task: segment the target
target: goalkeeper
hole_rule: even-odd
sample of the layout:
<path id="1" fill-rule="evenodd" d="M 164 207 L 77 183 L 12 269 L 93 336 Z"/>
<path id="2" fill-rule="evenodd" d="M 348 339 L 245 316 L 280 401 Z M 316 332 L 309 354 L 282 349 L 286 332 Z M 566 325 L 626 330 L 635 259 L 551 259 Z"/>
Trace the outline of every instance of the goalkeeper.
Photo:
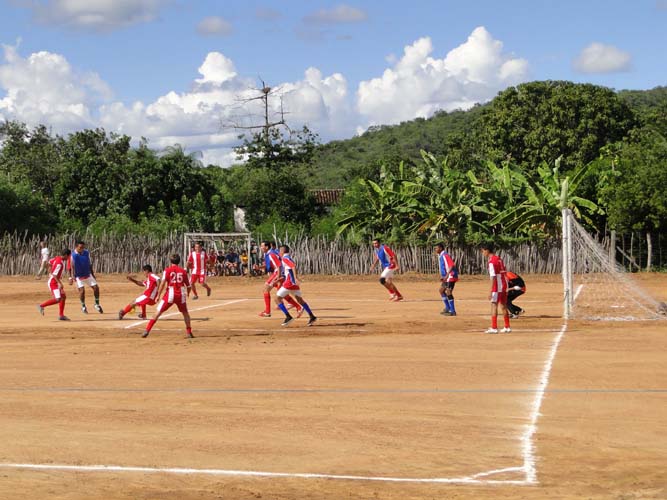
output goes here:
<path id="1" fill-rule="evenodd" d="M 508 271 L 506 274 L 508 284 L 507 301 L 507 307 L 511 318 L 516 318 L 525 312 L 524 310 L 513 303 L 514 300 L 525 293 L 526 289 L 524 280 L 516 274 Z"/>

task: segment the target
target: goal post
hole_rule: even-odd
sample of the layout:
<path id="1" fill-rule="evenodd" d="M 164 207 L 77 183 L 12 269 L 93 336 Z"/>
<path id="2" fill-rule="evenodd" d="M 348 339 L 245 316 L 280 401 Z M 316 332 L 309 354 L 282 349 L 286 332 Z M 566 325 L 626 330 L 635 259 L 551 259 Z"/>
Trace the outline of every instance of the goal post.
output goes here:
<path id="1" fill-rule="evenodd" d="M 251 254 L 251 244 L 252 238 L 251 233 L 245 232 L 219 233 L 191 232 L 185 232 L 183 242 L 183 256 L 186 261 L 193 245 L 199 241 L 205 250 L 212 248 L 217 252 L 222 249 L 225 249 L 232 244 L 237 250 L 245 249 L 249 258 Z"/>
<path id="2" fill-rule="evenodd" d="M 615 259 L 615 252 L 613 248 L 605 248 L 582 227 L 569 209 L 562 209 L 562 267 L 563 289 L 563 318 L 572 319 L 615 321 L 624 320 L 644 320 L 664 318 L 665 307 L 649 294 Z"/>

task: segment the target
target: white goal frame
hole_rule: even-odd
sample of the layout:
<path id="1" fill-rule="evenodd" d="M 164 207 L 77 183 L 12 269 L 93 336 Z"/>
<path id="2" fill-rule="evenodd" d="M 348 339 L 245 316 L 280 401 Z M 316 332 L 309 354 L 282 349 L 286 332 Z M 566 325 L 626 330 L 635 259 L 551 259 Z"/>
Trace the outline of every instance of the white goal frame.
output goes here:
<path id="1" fill-rule="evenodd" d="M 184 232 L 183 247 L 183 258 L 187 260 L 189 254 L 192 241 L 202 241 L 210 243 L 215 248 L 216 252 L 219 250 L 216 241 L 245 240 L 245 248 L 249 257 L 251 254 L 251 243 L 252 237 L 251 233 L 247 232 L 217 233 L 193 232 Z"/>

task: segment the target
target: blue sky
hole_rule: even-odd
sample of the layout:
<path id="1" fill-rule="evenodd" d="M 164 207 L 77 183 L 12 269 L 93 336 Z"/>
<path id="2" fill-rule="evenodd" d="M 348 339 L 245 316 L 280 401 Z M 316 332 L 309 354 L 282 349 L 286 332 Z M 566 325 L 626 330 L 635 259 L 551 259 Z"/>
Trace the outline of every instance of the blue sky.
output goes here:
<path id="1" fill-rule="evenodd" d="M 211 161 L 228 162 L 235 135 L 218 127 L 235 98 L 257 83 L 257 76 L 287 91 L 292 117 L 297 123 L 309 123 L 326 139 L 348 137 L 372 124 L 396 122 L 430 114 L 437 109 L 465 108 L 488 99 L 507 86 L 530 80 L 561 79 L 594 83 L 618 89 L 645 89 L 667 84 L 667 0 L 457 1 L 354 1 L 344 2 L 306 1 L 59 0 L 0 0 L 0 40 L 5 54 L 0 59 L 0 117 L 33 123 L 46 121 L 62 133 L 88 126 L 102 126 L 132 135 L 145 134 L 157 148 L 174 142 L 203 151 Z"/>

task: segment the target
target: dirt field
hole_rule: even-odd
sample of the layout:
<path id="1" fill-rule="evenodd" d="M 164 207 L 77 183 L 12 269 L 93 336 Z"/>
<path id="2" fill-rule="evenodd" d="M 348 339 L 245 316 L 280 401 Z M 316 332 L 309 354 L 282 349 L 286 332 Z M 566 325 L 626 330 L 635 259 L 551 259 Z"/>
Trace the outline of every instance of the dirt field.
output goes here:
<path id="1" fill-rule="evenodd" d="M 44 281 L 1 278 L 0 304 L 0 499 L 129 499 L 476 498 L 599 498 L 624 500 L 667 497 L 667 322 L 571 322 L 563 329 L 559 277 L 527 277 L 529 293 L 517 301 L 528 313 L 514 322 L 512 335 L 482 335 L 488 324 L 487 281 L 480 277 L 464 277 L 455 290 L 459 316 L 443 318 L 434 280 L 400 276 L 397 281 L 407 300 L 392 304 L 376 280 L 304 279 L 304 294 L 320 321 L 307 329 L 305 317 L 282 329 L 280 311 L 262 319 L 261 280 L 212 278 L 213 296 L 190 303 L 195 339 L 186 340 L 180 314 L 160 320 L 148 339 L 139 338 L 145 324 L 133 317 L 118 322 L 116 313 L 141 290 L 118 276 L 100 276 L 104 314 L 94 313 L 89 290 L 89 315 L 81 314 L 74 290 L 67 286 L 69 322 L 57 322 L 57 305 L 41 317 L 34 306 L 49 297 Z M 642 276 L 642 284 L 661 300 L 667 299 L 667 275 Z M 117 466 L 121 469 L 89 470 L 88 466 Z"/>

